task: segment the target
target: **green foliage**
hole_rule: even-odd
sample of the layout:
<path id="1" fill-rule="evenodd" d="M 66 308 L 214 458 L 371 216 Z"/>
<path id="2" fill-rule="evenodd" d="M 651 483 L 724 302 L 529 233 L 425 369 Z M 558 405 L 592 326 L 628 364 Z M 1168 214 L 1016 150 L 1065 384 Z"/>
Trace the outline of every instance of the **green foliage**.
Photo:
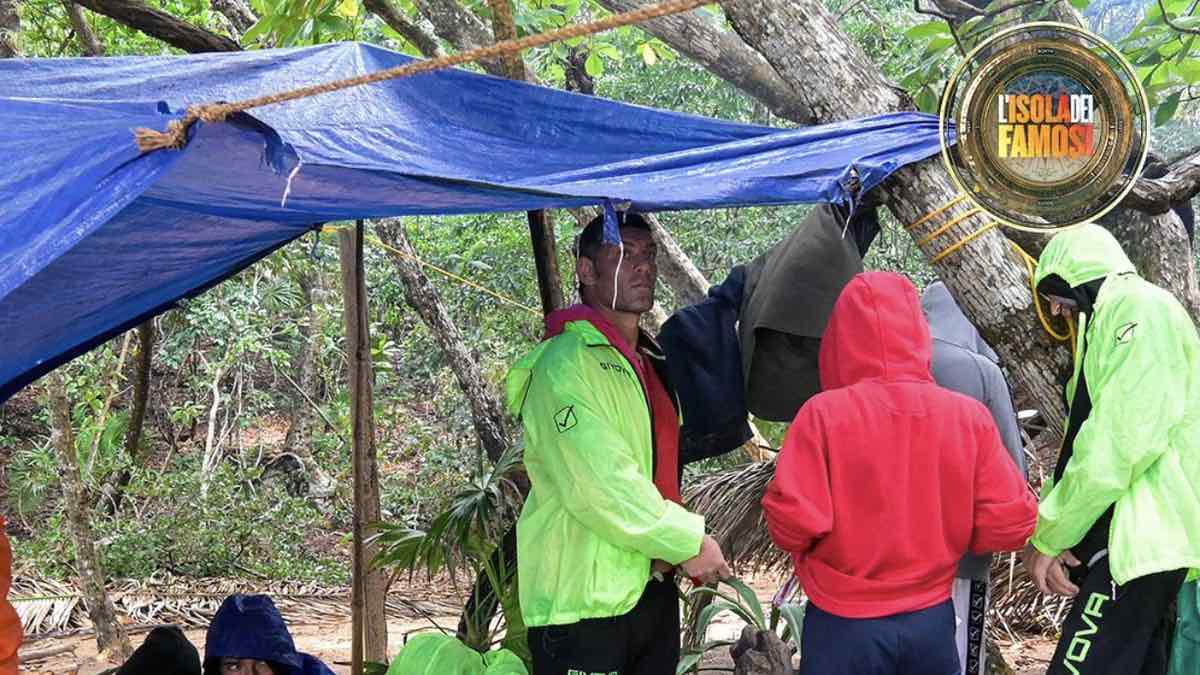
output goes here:
<path id="1" fill-rule="evenodd" d="M 524 639 L 524 626 L 518 606 L 516 581 L 505 574 L 508 567 L 502 548 L 497 547 L 505 526 L 513 521 L 522 501 L 512 478 L 522 469 L 520 447 L 514 446 L 509 448 L 492 467 L 484 467 L 482 459 L 469 482 L 451 501 L 447 509 L 435 517 L 426 531 L 399 524 L 381 523 L 375 526 L 378 548 L 375 563 L 379 567 L 412 573 L 422 569 L 429 577 L 444 571 L 451 574 L 464 567 L 471 571 L 472 579 L 485 574 L 493 589 L 497 589 L 505 622 L 502 627 L 467 615 L 467 634 L 461 637 L 465 643 L 478 651 L 486 651 L 498 642 L 498 636 L 503 629 L 503 646 L 519 655 L 528 663 L 530 658 Z"/>
<path id="2" fill-rule="evenodd" d="M 316 547 L 313 533 L 326 529 L 322 515 L 305 500 L 287 495 L 280 486 L 263 482 L 260 477 L 250 480 L 232 465 L 221 465 L 211 480 L 207 493 L 202 495 L 198 469 L 190 462 L 181 462 L 171 472 L 136 469 L 127 493 L 145 509 L 135 517 L 125 512 L 109 518 L 99 510 L 92 512 L 92 525 L 105 572 L 114 578 L 144 578 L 161 571 L 190 576 L 247 576 L 277 579 L 309 579 L 332 583 L 346 583 L 345 567 L 327 547 Z M 16 560 L 27 567 L 35 562 L 38 575 L 62 578 L 73 577 L 73 551 L 63 510 L 55 507 L 31 538 L 15 540 Z"/>
<path id="3" fill-rule="evenodd" d="M 709 597 L 713 600 L 701 611 L 696 621 L 695 627 L 699 635 L 705 636 L 713 620 L 719 615 L 726 612 L 734 614 L 756 631 L 777 633 L 785 643 L 791 643 L 794 649 L 799 650 L 800 639 L 805 606 L 789 602 L 773 605 L 771 613 L 767 615 L 753 590 L 742 581 L 732 578 L 724 580 L 716 587 L 697 587 L 688 592 L 685 597 L 689 601 Z M 728 647 L 734 643 L 724 640 L 704 641 L 699 648 L 682 653 L 675 675 L 693 672 L 705 654 L 715 649 Z M 722 592 L 720 585 L 728 586 L 734 593 Z"/>
<path id="4" fill-rule="evenodd" d="M 242 46 L 301 46 L 360 39 L 365 14 L 358 0 L 252 0 L 252 7 L 261 19 L 242 36 Z"/>

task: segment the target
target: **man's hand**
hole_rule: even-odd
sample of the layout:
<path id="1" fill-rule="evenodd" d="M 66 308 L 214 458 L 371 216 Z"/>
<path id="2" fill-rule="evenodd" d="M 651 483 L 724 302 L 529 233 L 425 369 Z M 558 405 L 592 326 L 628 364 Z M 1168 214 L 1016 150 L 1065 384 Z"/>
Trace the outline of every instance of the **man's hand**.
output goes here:
<path id="1" fill-rule="evenodd" d="M 679 567 L 688 576 L 706 585 L 732 576 L 732 573 L 724 557 L 716 540 L 709 535 L 705 535 L 702 540 L 700 550 L 696 556 L 681 563 Z"/>
<path id="2" fill-rule="evenodd" d="M 654 578 L 659 581 L 663 581 L 665 579 L 665 575 L 671 572 L 675 569 L 673 565 L 662 560 L 657 559 L 652 561 L 651 573 Z"/>
<path id="3" fill-rule="evenodd" d="M 1077 594 L 1079 589 L 1070 581 L 1064 565 L 1077 566 L 1081 563 L 1067 550 L 1057 557 L 1047 556 L 1036 549 L 1033 545 L 1028 544 L 1023 554 L 1024 563 L 1035 584 L 1043 594 L 1054 594 L 1068 596 L 1073 596 Z"/>

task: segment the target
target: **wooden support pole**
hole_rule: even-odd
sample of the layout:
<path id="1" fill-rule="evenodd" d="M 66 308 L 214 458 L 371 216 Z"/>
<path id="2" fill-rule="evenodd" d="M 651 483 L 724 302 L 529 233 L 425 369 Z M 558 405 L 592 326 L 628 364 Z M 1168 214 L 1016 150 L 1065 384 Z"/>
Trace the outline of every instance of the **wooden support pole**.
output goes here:
<path id="1" fill-rule="evenodd" d="M 379 485 L 376 464 L 373 416 L 373 380 L 363 254 L 363 224 L 360 219 L 353 231 L 346 229 L 339 230 L 339 249 L 344 301 L 344 315 L 351 398 L 354 507 L 352 521 L 353 549 L 352 610 L 352 674 L 362 675 L 365 661 L 386 662 L 387 630 L 385 608 L 386 580 L 380 570 L 369 569 L 376 547 L 364 545 L 366 527 L 380 519 Z"/>
<path id="2" fill-rule="evenodd" d="M 543 313 L 547 314 L 565 305 L 558 266 L 556 241 L 552 216 L 546 210 L 536 210 L 527 212 Z"/>

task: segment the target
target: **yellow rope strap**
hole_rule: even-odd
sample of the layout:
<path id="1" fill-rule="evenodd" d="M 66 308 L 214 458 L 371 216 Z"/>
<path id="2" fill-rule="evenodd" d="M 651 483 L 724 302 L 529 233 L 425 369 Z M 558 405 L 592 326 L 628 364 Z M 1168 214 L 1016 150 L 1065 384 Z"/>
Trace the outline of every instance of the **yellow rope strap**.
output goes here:
<path id="1" fill-rule="evenodd" d="M 568 26 L 551 31 L 513 40 L 505 40 L 491 45 L 437 58 L 414 62 L 400 66 L 354 77 L 230 103 L 211 103 L 189 107 L 183 118 L 169 123 L 165 131 L 142 128 L 135 130 L 136 142 L 142 153 L 166 148 L 183 148 L 188 128 L 199 119 L 210 123 L 223 121 L 231 114 L 272 104 L 305 98 L 350 88 L 447 68 L 487 59 L 496 58 L 559 41 L 580 37 L 665 16 L 686 12 L 711 3 L 716 0 L 667 0 L 631 11 L 613 15 L 600 20 Z"/>
<path id="2" fill-rule="evenodd" d="M 966 244 L 985 233 L 987 231 L 998 226 L 997 222 L 993 221 L 986 224 L 951 245 L 931 258 L 931 263 L 936 263 L 962 247 Z"/>
<path id="3" fill-rule="evenodd" d="M 910 225 L 905 226 L 907 230 L 911 231 L 933 218 L 951 208 L 951 207 L 967 198 L 966 194 L 960 194 L 959 196 L 940 207 L 926 214 Z"/>
<path id="4" fill-rule="evenodd" d="M 917 242 L 918 247 L 922 247 L 950 229 L 952 227 L 962 221 L 972 216 L 982 213 L 982 209 L 978 208 L 974 208 L 952 219 L 945 224 L 919 240 Z"/>
<path id="5" fill-rule="evenodd" d="M 433 270 L 446 277 L 484 293 L 500 301 L 522 309 L 538 317 L 542 317 L 542 312 L 472 281 L 419 258 L 402 250 L 387 244 L 373 235 L 366 235 L 365 240 L 403 258 Z M 331 226 L 323 226 L 321 232 L 335 232 L 343 228 Z"/>
<path id="6" fill-rule="evenodd" d="M 1034 306 L 1043 329 L 1056 341 L 1067 341 L 1073 353 L 1075 348 L 1075 329 L 1073 321 L 1069 318 L 1065 318 L 1067 329 L 1066 334 L 1055 332 L 1041 304 L 1034 280 L 1037 261 L 1020 247 L 1017 243 L 1009 240 L 1024 262 L 1026 267 Z M 1000 223 L 993 221 L 982 226 L 931 257 L 931 263 L 937 263 L 991 229 L 998 227 Z M 951 220 L 917 241 L 919 247 L 927 244 L 946 232 L 955 225 L 972 216 L 982 213 L 981 209 L 973 208 Z M 966 199 L 966 194 L 960 194 L 954 199 L 924 215 L 911 225 L 907 225 L 906 229 L 911 231 Z"/>

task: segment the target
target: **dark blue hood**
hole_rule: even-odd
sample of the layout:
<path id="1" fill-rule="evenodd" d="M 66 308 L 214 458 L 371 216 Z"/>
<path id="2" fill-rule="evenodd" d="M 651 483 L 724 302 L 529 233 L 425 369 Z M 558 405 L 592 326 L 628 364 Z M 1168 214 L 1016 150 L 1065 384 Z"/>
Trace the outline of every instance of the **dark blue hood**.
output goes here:
<path id="1" fill-rule="evenodd" d="M 265 595 L 247 595 L 235 594 L 226 598 L 214 617 L 207 631 L 205 650 L 205 665 L 207 674 L 210 660 L 218 658 L 236 658 L 257 659 L 281 666 L 285 675 L 302 675 L 302 656 L 296 649 L 292 637 L 282 616 L 270 598 Z M 310 672 L 321 673 L 316 670 Z"/>
<path id="2" fill-rule="evenodd" d="M 301 653 L 301 657 L 303 663 L 301 671 L 302 675 L 336 675 L 328 666 L 314 656 L 305 653 Z"/>

